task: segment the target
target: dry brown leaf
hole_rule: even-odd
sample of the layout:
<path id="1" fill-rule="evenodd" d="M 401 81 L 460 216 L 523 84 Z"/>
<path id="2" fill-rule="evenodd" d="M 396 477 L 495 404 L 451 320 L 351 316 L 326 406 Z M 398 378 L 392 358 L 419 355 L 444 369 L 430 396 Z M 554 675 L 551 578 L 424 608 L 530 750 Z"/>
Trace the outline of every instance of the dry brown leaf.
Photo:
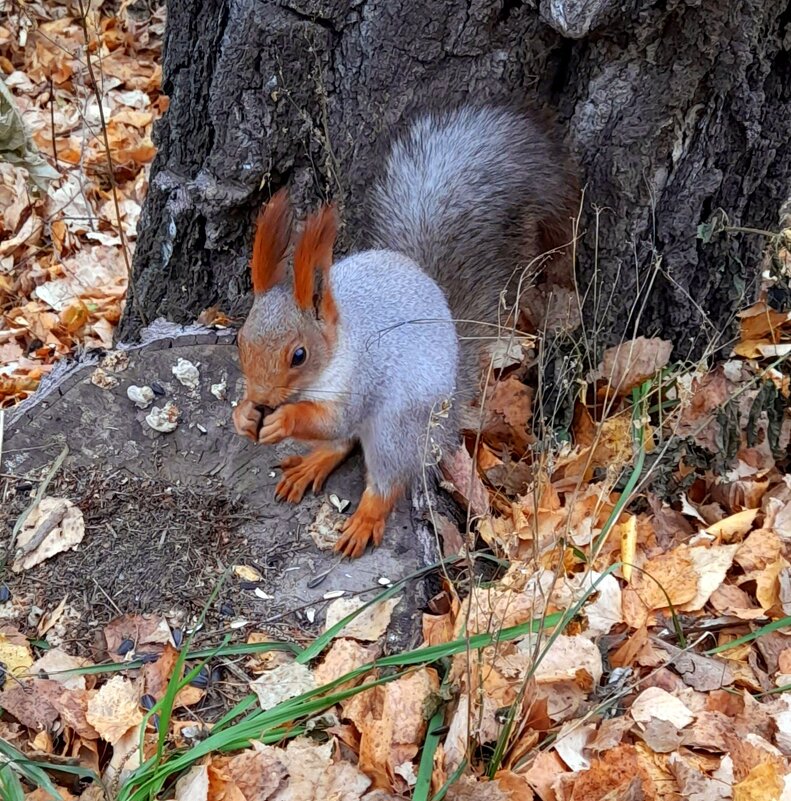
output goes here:
<path id="1" fill-rule="evenodd" d="M 651 798 L 650 788 L 651 782 L 644 767 L 638 759 L 635 748 L 628 745 L 621 745 L 609 751 L 593 761 L 590 770 L 578 774 L 575 779 L 569 801 L 600 801 L 613 796 L 608 795 L 617 789 L 629 786 L 636 777 L 645 793 L 644 798 Z"/>
<path id="2" fill-rule="evenodd" d="M 63 675 L 63 672 L 83 668 L 92 664 L 89 660 L 72 656 L 59 648 L 52 648 L 44 653 L 42 657 L 35 661 L 30 668 L 30 674 L 37 675 L 43 671 L 48 677 L 61 684 L 67 689 L 84 690 L 86 686 L 85 675 Z M 0 661 L 6 661 L 0 655 Z"/>
<path id="3" fill-rule="evenodd" d="M 649 687 L 641 692 L 634 700 L 629 711 L 632 718 L 638 723 L 646 724 L 653 719 L 670 722 L 678 729 L 683 729 L 693 721 L 694 715 L 686 705 L 678 698 L 658 687 Z"/>
<path id="4" fill-rule="evenodd" d="M 359 801 L 370 785 L 370 779 L 355 766 L 347 762 L 333 762 L 331 757 L 333 748 L 333 741 L 318 745 L 304 736 L 290 741 L 285 749 L 278 749 L 278 757 L 285 765 L 289 775 L 288 784 L 271 797 L 271 801 L 353 801 Z"/>
<path id="5" fill-rule="evenodd" d="M 494 781 L 504 793 L 506 801 L 532 801 L 534 795 L 526 776 L 508 771 L 500 770 L 495 776 Z M 482 801 L 488 801 L 493 797 L 487 794 Z"/>
<path id="6" fill-rule="evenodd" d="M 227 766 L 227 771 L 236 784 L 246 800 L 268 799 L 280 788 L 287 773 L 286 767 L 279 758 L 275 749 L 260 749 L 255 751 L 245 751 L 231 758 Z"/>
<path id="7" fill-rule="evenodd" d="M 646 621 L 651 612 L 668 606 L 668 601 L 677 607 L 692 600 L 697 596 L 697 577 L 689 547 L 680 546 L 670 552 L 648 560 L 632 579 L 632 584 L 623 590 L 623 610 L 625 622 L 633 628 L 640 628 Z"/>
<path id="8" fill-rule="evenodd" d="M 36 731 L 50 728 L 58 718 L 58 710 L 55 703 L 63 691 L 62 685 L 50 680 L 35 679 L 7 684 L 7 688 L 0 693 L 0 707 L 24 725 Z"/>
<path id="9" fill-rule="evenodd" d="M 738 539 L 740 540 L 746 533 L 750 531 L 757 515 L 760 510 L 756 508 L 754 509 L 746 509 L 731 515 L 709 526 L 704 530 L 712 535 L 721 539 L 725 542 L 731 542 Z"/>
<path id="10" fill-rule="evenodd" d="M 314 689 L 316 685 L 313 674 L 308 667 L 297 662 L 293 662 L 278 666 L 262 674 L 249 685 L 258 698 L 261 709 L 265 711 L 284 701 Z"/>
<path id="11" fill-rule="evenodd" d="M 207 801 L 209 789 L 209 777 L 207 764 L 195 764 L 184 775 L 180 777 L 176 783 L 175 792 L 175 801 Z"/>
<path id="12" fill-rule="evenodd" d="M 626 395 L 636 386 L 667 365 L 672 351 L 672 343 L 658 338 L 647 339 L 643 336 L 604 351 L 602 364 L 598 367 L 595 377 L 605 379 L 618 395 Z"/>
<path id="13" fill-rule="evenodd" d="M 537 754 L 530 767 L 524 774 L 528 782 L 541 801 L 557 801 L 554 787 L 559 778 L 567 773 L 567 769 L 555 752 L 542 751 Z"/>
<path id="14" fill-rule="evenodd" d="M 164 695 L 178 659 L 178 651 L 172 644 L 166 643 L 163 651 L 159 658 L 144 665 L 142 669 L 143 683 L 146 693 L 158 700 Z"/>
<path id="15" fill-rule="evenodd" d="M 340 638 L 334 640 L 325 655 L 322 661 L 313 671 L 314 679 L 317 686 L 325 685 L 358 668 L 373 661 L 379 653 L 380 649 L 377 644 L 365 645 L 353 639 Z M 339 686 L 335 691 L 340 691 L 363 681 L 362 675 L 359 679 Z"/>
<path id="16" fill-rule="evenodd" d="M 716 801 L 729 799 L 733 796 L 731 786 L 720 780 L 708 776 L 696 765 L 690 759 L 686 759 L 677 754 L 671 754 L 668 760 L 668 766 L 674 777 L 683 798 L 704 801 Z"/>
<path id="17" fill-rule="evenodd" d="M 531 440 L 528 427 L 532 412 L 532 398 L 533 390 L 525 385 L 516 375 L 511 375 L 496 382 L 489 387 L 485 404 L 486 413 L 482 429 L 482 436 L 496 448 L 504 447 L 520 455 L 524 453 Z"/>
<path id="18" fill-rule="evenodd" d="M 751 601 L 747 593 L 734 585 L 728 584 L 723 584 L 712 594 L 710 601 L 715 610 L 723 614 L 730 614 L 743 620 L 752 620 L 762 617 L 766 614 L 760 607 L 756 607 Z"/>
<path id="19" fill-rule="evenodd" d="M 688 550 L 688 555 L 692 562 L 694 573 L 697 577 L 696 595 L 685 604 L 679 606 L 680 611 L 697 611 L 703 608 L 713 592 L 722 584 L 727 573 L 730 568 L 739 545 L 717 545 L 693 547 Z"/>
<path id="20" fill-rule="evenodd" d="M 439 683 L 436 672 L 432 669 L 423 668 L 387 684 L 372 688 L 354 697 L 344 705 L 344 713 L 355 725 L 361 734 L 359 762 L 360 768 L 374 780 L 374 786 L 386 789 L 393 788 L 397 767 L 414 759 L 422 742 L 427 724 L 426 705 L 430 697 L 438 691 Z"/>
<path id="21" fill-rule="evenodd" d="M 18 535 L 17 548 L 12 568 L 15 573 L 27 570 L 60 552 L 76 548 L 85 535 L 85 528 L 82 512 L 65 498 L 43 498 L 29 514 Z"/>
<path id="22" fill-rule="evenodd" d="M 390 622 L 392 612 L 401 600 L 401 595 L 387 600 L 377 602 L 357 614 L 336 636 L 374 642 L 384 635 Z M 326 612 L 325 631 L 330 629 L 344 618 L 362 608 L 366 604 L 358 596 L 348 598 L 336 598 L 329 606 Z"/>
<path id="23" fill-rule="evenodd" d="M 464 447 L 458 447 L 450 454 L 445 456 L 440 465 L 441 470 L 444 477 L 443 486 L 461 500 L 464 506 L 469 505 L 473 516 L 486 516 L 489 512 L 489 496 L 476 470 L 472 460 L 467 451 Z"/>
<path id="24" fill-rule="evenodd" d="M 775 532 L 769 529 L 762 528 L 752 532 L 738 548 L 734 559 L 748 575 L 755 571 L 762 571 L 770 564 L 776 562 L 783 552 L 783 543 Z"/>
<path id="25" fill-rule="evenodd" d="M 103 739 L 112 744 L 118 742 L 130 729 L 139 725 L 143 718 L 143 713 L 139 705 L 139 695 L 134 683 L 117 674 L 105 684 L 89 700 L 85 719 L 99 734 Z"/>
<path id="26" fill-rule="evenodd" d="M 88 721 L 86 716 L 89 701 L 97 692 L 83 689 L 67 689 L 58 698 L 53 700 L 53 704 L 57 710 L 65 726 L 73 729 L 78 736 L 85 740 L 94 740 L 99 738 L 99 734 L 96 730 Z"/>
<path id="27" fill-rule="evenodd" d="M 152 614 L 126 614 L 111 621 L 103 630 L 107 651 L 112 657 L 117 659 L 122 645 L 126 640 L 131 640 L 134 646 L 135 653 L 161 653 L 165 644 L 172 641 L 172 635 L 166 620 L 160 616 Z"/>

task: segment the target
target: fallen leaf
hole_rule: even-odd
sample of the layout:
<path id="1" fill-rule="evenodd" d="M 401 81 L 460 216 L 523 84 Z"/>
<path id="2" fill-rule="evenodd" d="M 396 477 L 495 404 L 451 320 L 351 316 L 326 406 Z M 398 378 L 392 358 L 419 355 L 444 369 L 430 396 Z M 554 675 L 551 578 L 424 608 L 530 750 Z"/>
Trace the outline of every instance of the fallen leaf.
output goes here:
<path id="1" fill-rule="evenodd" d="M 86 719 L 102 738 L 111 744 L 118 742 L 130 729 L 139 725 L 143 718 L 143 713 L 139 705 L 138 693 L 134 684 L 120 675 L 116 675 L 103 685 L 89 701 L 86 714 Z"/>
<path id="2" fill-rule="evenodd" d="M 280 665 L 262 674 L 249 685 L 258 698 L 261 709 L 265 711 L 272 708 L 281 702 L 315 689 L 316 685 L 313 674 L 309 668 L 296 662 Z"/>
<path id="3" fill-rule="evenodd" d="M 313 670 L 314 680 L 317 686 L 323 686 L 360 667 L 373 661 L 381 649 L 376 645 L 364 645 L 353 639 L 340 638 L 334 640 L 324 656 L 323 661 Z M 340 691 L 362 681 L 362 676 L 356 681 L 341 685 L 335 691 Z"/>
<path id="4" fill-rule="evenodd" d="M 107 652 L 117 659 L 121 651 L 130 652 L 128 648 L 122 648 L 129 640 L 133 643 L 135 653 L 161 653 L 165 644 L 172 641 L 171 632 L 166 620 L 160 616 L 152 614 L 133 614 L 129 613 L 112 620 L 103 630 Z"/>
<path id="5" fill-rule="evenodd" d="M 567 773 L 567 769 L 554 751 L 540 751 L 536 756 L 530 767 L 524 774 L 528 782 L 541 801 L 557 801 L 554 787 L 559 778 Z"/>
<path id="6" fill-rule="evenodd" d="M 730 542 L 735 539 L 740 538 L 745 534 L 750 531 L 757 515 L 760 510 L 756 509 L 746 509 L 731 515 L 707 527 L 705 531 L 721 539 L 726 542 Z"/>
<path id="7" fill-rule="evenodd" d="M 268 799 L 280 788 L 287 773 L 287 769 L 275 749 L 261 749 L 254 751 L 246 751 L 231 758 L 227 766 L 228 772 L 243 795 L 243 799 Z"/>
<path id="8" fill-rule="evenodd" d="M 610 798 L 629 798 L 629 796 L 614 795 L 614 791 L 628 789 L 635 783 L 638 791 L 643 790 L 641 794 L 632 797 L 637 801 L 641 798 L 652 798 L 649 788 L 651 783 L 642 764 L 638 760 L 634 746 L 622 745 L 609 751 L 592 762 L 590 770 L 575 775 L 569 801 L 603 801 Z"/>
<path id="9" fill-rule="evenodd" d="M 18 535 L 14 560 L 12 568 L 15 573 L 27 570 L 56 554 L 77 547 L 84 537 L 85 529 L 82 512 L 65 498 L 43 498 L 29 514 Z"/>
<path id="10" fill-rule="evenodd" d="M 762 763 L 754 767 L 746 778 L 733 786 L 733 801 L 779 801 L 784 785 L 783 777 L 778 772 L 776 765 L 772 763 Z"/>
<path id="11" fill-rule="evenodd" d="M 372 782 L 355 766 L 347 762 L 333 762 L 331 758 L 333 747 L 332 741 L 319 745 L 305 737 L 299 737 L 289 742 L 285 749 L 280 750 L 279 757 L 285 765 L 289 775 L 288 785 L 273 795 L 270 801 L 359 801 Z"/>
<path id="12" fill-rule="evenodd" d="M 377 640 L 384 635 L 388 627 L 393 610 L 401 600 L 401 596 L 376 603 L 359 613 L 335 635 L 372 642 Z M 325 632 L 351 614 L 362 608 L 365 604 L 358 596 L 348 598 L 337 598 L 329 606 L 326 611 Z"/>
<path id="13" fill-rule="evenodd" d="M 396 776 L 395 768 L 415 758 L 423 741 L 427 725 L 426 706 L 430 697 L 438 692 L 439 684 L 436 672 L 432 669 L 423 668 L 384 685 L 374 687 L 354 697 L 344 704 L 344 715 L 353 722 L 361 735 L 359 762 L 360 769 L 372 778 L 376 787 L 390 789 Z"/>
<path id="14" fill-rule="evenodd" d="M 633 701 L 630 711 L 631 716 L 636 722 L 645 724 L 654 719 L 671 722 L 677 729 L 682 729 L 691 723 L 694 719 L 694 715 L 682 701 L 661 688 L 655 687 L 649 687 L 641 692 Z"/>
<path id="15" fill-rule="evenodd" d="M 22 724 L 36 731 L 50 729 L 58 717 L 58 711 L 54 701 L 63 693 L 63 686 L 53 681 L 38 679 L 16 682 L 0 692 L 0 707 Z"/>
<path id="16" fill-rule="evenodd" d="M 5 633 L 0 633 L 0 659 L 6 671 L 13 676 L 18 676 L 28 671 L 34 663 L 32 653 L 29 645 L 26 639 L 20 635 L 12 637 Z"/>
<path id="17" fill-rule="evenodd" d="M 182 776 L 177 780 L 175 788 L 175 801 L 207 801 L 209 789 L 209 781 L 208 768 L 206 764 L 194 765 Z"/>
<path id="18" fill-rule="evenodd" d="M 607 350 L 603 353 L 603 360 L 596 372 L 595 377 L 605 379 L 618 395 L 626 395 L 636 386 L 651 377 L 668 364 L 673 343 L 657 338 L 648 339 L 644 337 L 639 337 Z"/>
<path id="19" fill-rule="evenodd" d="M 37 675 L 41 672 L 67 689 L 86 690 L 86 680 L 84 675 L 62 675 L 67 671 L 72 671 L 92 665 L 89 660 L 72 656 L 59 648 L 52 648 L 46 652 L 29 667 L 31 675 Z M 5 662 L 2 652 L 0 647 L 0 661 Z M 2 641 L 2 635 L 0 635 L 0 644 Z"/>
<path id="20" fill-rule="evenodd" d="M 667 607 L 669 602 L 678 607 L 692 600 L 697 596 L 697 579 L 689 547 L 680 546 L 672 551 L 647 560 L 640 571 L 632 578 L 632 584 L 623 590 L 623 612 L 626 623 L 633 628 L 640 628 L 653 610 Z"/>
<path id="21" fill-rule="evenodd" d="M 697 578 L 696 594 L 692 599 L 679 607 L 680 611 L 699 611 L 706 603 L 712 594 L 722 583 L 734 559 L 734 555 L 739 547 L 738 543 L 731 545 L 712 545 L 707 547 L 703 546 L 690 548 L 687 553 L 691 561 L 694 574 Z"/>
<path id="22" fill-rule="evenodd" d="M 489 512 L 489 496 L 476 470 L 472 460 L 467 451 L 464 447 L 458 447 L 450 454 L 446 454 L 440 464 L 440 468 L 444 477 L 443 486 L 462 500 L 464 506 L 468 505 L 475 516 L 486 516 Z"/>

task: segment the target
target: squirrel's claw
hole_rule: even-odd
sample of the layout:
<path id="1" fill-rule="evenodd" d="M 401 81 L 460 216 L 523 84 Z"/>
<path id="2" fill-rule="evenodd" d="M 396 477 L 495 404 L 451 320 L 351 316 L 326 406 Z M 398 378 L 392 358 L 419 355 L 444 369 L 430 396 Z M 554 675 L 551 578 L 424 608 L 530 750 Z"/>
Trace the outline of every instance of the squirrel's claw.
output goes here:
<path id="1" fill-rule="evenodd" d="M 283 475 L 276 489 L 276 497 L 281 500 L 285 500 L 292 503 L 298 503 L 311 483 L 314 493 L 320 492 L 328 476 L 347 456 L 351 448 L 351 444 L 344 442 L 333 446 L 319 447 L 304 456 L 292 456 L 285 458 L 281 464 Z"/>
<path id="2" fill-rule="evenodd" d="M 346 522 L 342 530 L 342 534 L 335 546 L 335 550 L 350 558 L 358 558 L 363 554 L 369 542 L 373 541 L 374 546 L 380 545 L 384 536 L 386 522 L 398 496 L 397 491 L 387 496 L 380 496 L 366 488 L 357 510 Z"/>
<path id="3" fill-rule="evenodd" d="M 359 510 L 344 524 L 343 532 L 335 547 L 335 552 L 340 552 L 345 556 L 351 558 L 358 558 L 363 555 L 369 542 L 373 540 L 375 546 L 380 545 L 384 535 L 385 525 L 385 519 L 371 517 L 365 514 L 361 515 Z"/>

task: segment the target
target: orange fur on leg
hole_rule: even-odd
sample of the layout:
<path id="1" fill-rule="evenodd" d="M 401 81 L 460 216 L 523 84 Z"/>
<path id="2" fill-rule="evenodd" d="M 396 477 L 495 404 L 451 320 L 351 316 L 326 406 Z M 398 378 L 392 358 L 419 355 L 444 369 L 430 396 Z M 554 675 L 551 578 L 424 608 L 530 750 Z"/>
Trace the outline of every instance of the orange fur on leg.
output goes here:
<path id="1" fill-rule="evenodd" d="M 282 405 L 264 419 L 259 435 L 259 442 L 263 444 L 274 444 L 288 438 L 307 440 L 334 439 L 333 426 L 335 411 L 334 404 L 326 402 L 300 401 Z"/>
<path id="2" fill-rule="evenodd" d="M 335 546 L 335 552 L 341 552 L 349 558 L 358 558 L 363 554 L 368 544 L 372 540 L 375 546 L 381 544 L 385 531 L 386 522 L 402 490 L 399 488 L 384 496 L 379 495 L 367 487 L 363 494 L 357 510 L 345 523 L 341 537 Z"/>
<path id="3" fill-rule="evenodd" d="M 316 448 L 305 456 L 292 456 L 285 459 L 281 464 L 283 475 L 276 489 L 276 497 L 294 503 L 300 502 L 307 488 L 311 483 L 314 493 L 321 491 L 325 481 L 332 471 L 345 460 L 352 448 L 353 443 L 349 441 L 341 441 Z"/>

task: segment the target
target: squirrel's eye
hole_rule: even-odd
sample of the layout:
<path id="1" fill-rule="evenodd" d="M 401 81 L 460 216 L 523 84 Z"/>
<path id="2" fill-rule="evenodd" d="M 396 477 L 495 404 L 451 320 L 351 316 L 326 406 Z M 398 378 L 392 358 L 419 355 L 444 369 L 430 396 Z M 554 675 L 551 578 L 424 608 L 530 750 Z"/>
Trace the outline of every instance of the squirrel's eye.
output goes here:
<path id="1" fill-rule="evenodd" d="M 291 359 L 291 367 L 298 367 L 302 365 L 306 360 L 307 356 L 307 350 L 303 347 L 298 347 L 294 352 Z"/>

